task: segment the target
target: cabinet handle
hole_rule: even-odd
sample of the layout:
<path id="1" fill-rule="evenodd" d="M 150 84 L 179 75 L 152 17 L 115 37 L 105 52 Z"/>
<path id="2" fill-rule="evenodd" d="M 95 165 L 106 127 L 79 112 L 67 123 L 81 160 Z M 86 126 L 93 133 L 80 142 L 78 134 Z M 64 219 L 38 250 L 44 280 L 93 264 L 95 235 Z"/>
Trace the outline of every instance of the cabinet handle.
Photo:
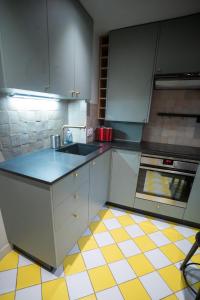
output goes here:
<path id="1" fill-rule="evenodd" d="M 78 200 L 77 199 L 79 198 L 78 193 L 75 193 L 74 195 L 74 199 Z"/>
<path id="2" fill-rule="evenodd" d="M 95 166 L 96 164 L 95 160 L 94 162 L 93 160 L 92 165 Z"/>
<path id="3" fill-rule="evenodd" d="M 72 92 L 72 97 L 76 96 L 76 93 L 73 89 Z"/>
<path id="4" fill-rule="evenodd" d="M 77 176 L 80 174 L 76 173 L 74 175 L 75 177 L 79 177 Z"/>
<path id="5" fill-rule="evenodd" d="M 78 214 L 73 213 L 72 215 L 74 218 L 78 218 L 79 217 Z"/>
<path id="6" fill-rule="evenodd" d="M 158 210 L 160 207 L 160 205 L 157 205 Z"/>

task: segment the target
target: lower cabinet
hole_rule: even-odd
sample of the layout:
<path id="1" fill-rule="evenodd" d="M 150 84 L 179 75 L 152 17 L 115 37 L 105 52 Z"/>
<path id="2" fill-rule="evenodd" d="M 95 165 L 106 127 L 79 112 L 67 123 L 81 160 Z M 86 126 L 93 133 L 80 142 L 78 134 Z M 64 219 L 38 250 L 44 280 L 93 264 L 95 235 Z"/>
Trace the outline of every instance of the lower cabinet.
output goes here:
<path id="1" fill-rule="evenodd" d="M 135 198 L 134 207 L 134 208 L 142 210 L 148 212 L 150 212 L 162 215 L 179 219 L 182 219 L 185 210 L 184 208 L 168 205 L 161 203 L 156 202 L 142 199 L 138 198 Z"/>
<path id="2" fill-rule="evenodd" d="M 186 210 L 185 208 L 184 220 L 192 221 L 193 222 L 200 223 L 200 164 L 197 171 L 197 172 L 190 195 L 187 205 Z"/>
<path id="3" fill-rule="evenodd" d="M 110 172 L 110 164 L 111 150 L 110 150 L 98 157 L 90 163 L 90 183 L 89 204 L 89 220 L 91 220 L 98 212 L 100 208 L 104 205 L 106 201 L 108 201 L 109 186 Z"/>
<path id="4" fill-rule="evenodd" d="M 140 156 L 141 156 L 140 152 L 136 152 L 132 151 L 117 149 L 112 149 L 111 171 L 111 175 L 110 190 L 109 201 L 113 203 L 122 205 L 130 207 L 133 207 L 136 189 L 140 162 Z"/>

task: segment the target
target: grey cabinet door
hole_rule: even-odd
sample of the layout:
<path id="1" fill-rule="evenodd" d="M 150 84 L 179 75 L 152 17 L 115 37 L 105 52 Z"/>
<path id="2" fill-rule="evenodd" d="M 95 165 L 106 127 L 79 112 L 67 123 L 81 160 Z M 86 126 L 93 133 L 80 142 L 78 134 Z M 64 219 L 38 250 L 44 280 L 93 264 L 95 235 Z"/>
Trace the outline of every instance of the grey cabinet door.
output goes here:
<path id="1" fill-rule="evenodd" d="M 185 210 L 184 219 L 187 220 L 198 223 L 200 223 L 200 164 L 198 168 L 198 169 L 193 185 L 190 195 L 187 205 L 187 207 Z"/>
<path id="2" fill-rule="evenodd" d="M 111 151 L 109 151 L 94 160 L 90 163 L 90 184 L 89 205 L 89 219 L 91 220 L 98 212 L 100 208 L 104 205 L 106 201 L 108 201 L 109 184 L 110 170 L 110 161 Z"/>
<path id="3" fill-rule="evenodd" d="M 77 94 L 76 98 L 81 99 L 90 99 L 91 95 L 91 72 L 92 52 L 93 30 L 93 22 L 91 18 L 83 8 L 78 1 L 75 1 L 75 17 L 74 21 L 75 27 L 74 25 L 75 49 L 74 48 L 75 56 L 75 90 Z"/>
<path id="4" fill-rule="evenodd" d="M 50 92 L 66 96 L 66 98 L 72 98 L 72 92 L 74 89 L 74 75 L 75 77 L 74 68 L 75 64 L 74 45 L 74 23 L 75 9 L 73 0 L 48 0 L 48 19 L 49 41 L 50 72 Z"/>
<path id="5" fill-rule="evenodd" d="M 149 24 L 141 26 L 131 27 L 124 29 L 116 30 L 111 32 L 109 38 L 109 54 L 108 97 L 106 112 L 106 119 L 116 121 L 139 122 L 147 122 L 149 107 L 152 91 L 153 75 L 157 36 L 157 24 Z"/>
<path id="6" fill-rule="evenodd" d="M 133 207 L 137 183 L 138 174 L 139 170 L 140 158 L 140 153 L 138 152 L 123 150 L 113 150 L 112 152 L 111 173 L 110 194 L 109 201 L 118 204 L 130 207 Z"/>
<path id="7" fill-rule="evenodd" d="M 200 72 L 200 38 L 199 40 L 200 32 L 200 14 L 190 16 L 161 23 L 161 28 L 157 59 L 156 68 L 156 73 L 166 74 L 169 73 Z"/>
<path id="8" fill-rule="evenodd" d="M 3 70 L 4 83 L 3 87 L 39 91 L 44 92 L 49 85 L 49 75 L 48 52 L 47 18 L 46 11 L 46 1 L 44 0 L 39 1 L 29 0 L 28 1 L 22 0 L 17 1 L 9 0 L 0 0 L 0 24 L 1 46 L 1 54 Z"/>

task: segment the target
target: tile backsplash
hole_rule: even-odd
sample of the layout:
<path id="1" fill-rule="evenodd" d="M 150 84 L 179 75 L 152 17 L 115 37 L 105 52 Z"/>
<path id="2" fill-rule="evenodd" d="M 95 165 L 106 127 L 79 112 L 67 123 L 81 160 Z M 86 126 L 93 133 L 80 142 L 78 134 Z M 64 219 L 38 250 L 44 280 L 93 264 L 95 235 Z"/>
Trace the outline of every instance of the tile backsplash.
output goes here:
<path id="1" fill-rule="evenodd" d="M 153 94 L 151 107 L 150 114 L 149 123 L 144 126 L 143 133 L 143 140 L 150 142 L 173 144 L 191 146 L 196 147 L 200 147 L 200 123 L 197 123 L 195 118 L 158 116 L 158 113 L 161 112 L 170 113 L 168 112 L 177 113 L 200 114 L 200 90 L 155 90 Z"/>
<path id="2" fill-rule="evenodd" d="M 60 134 L 62 125 L 67 123 L 67 106 L 66 102 L 62 102 L 45 100 L 15 99 L 9 98 L 11 97 L 0 96 L 0 151 L 2 151 L 5 158 L 6 159 L 39 149 L 45 148 L 50 146 L 50 134 Z"/>

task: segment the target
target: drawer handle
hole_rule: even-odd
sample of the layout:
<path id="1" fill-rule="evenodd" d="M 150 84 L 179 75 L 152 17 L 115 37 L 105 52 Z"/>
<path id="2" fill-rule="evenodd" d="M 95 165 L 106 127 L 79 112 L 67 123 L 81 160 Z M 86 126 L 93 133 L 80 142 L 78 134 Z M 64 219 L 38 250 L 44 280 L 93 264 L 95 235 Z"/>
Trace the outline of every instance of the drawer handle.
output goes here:
<path id="1" fill-rule="evenodd" d="M 74 177 L 78 177 L 79 174 L 77 173 L 73 174 L 76 176 Z"/>
<path id="2" fill-rule="evenodd" d="M 72 214 L 74 218 L 78 218 L 79 217 L 78 214 L 72 213 L 74 214 Z"/>
<path id="3" fill-rule="evenodd" d="M 74 195 L 74 199 L 76 199 L 76 201 L 79 197 L 77 193 L 75 194 Z"/>
<path id="4" fill-rule="evenodd" d="M 95 160 L 94 162 L 93 160 L 92 165 L 95 166 L 96 164 Z"/>
<path id="5" fill-rule="evenodd" d="M 160 207 L 160 205 L 157 205 L 158 210 Z"/>

